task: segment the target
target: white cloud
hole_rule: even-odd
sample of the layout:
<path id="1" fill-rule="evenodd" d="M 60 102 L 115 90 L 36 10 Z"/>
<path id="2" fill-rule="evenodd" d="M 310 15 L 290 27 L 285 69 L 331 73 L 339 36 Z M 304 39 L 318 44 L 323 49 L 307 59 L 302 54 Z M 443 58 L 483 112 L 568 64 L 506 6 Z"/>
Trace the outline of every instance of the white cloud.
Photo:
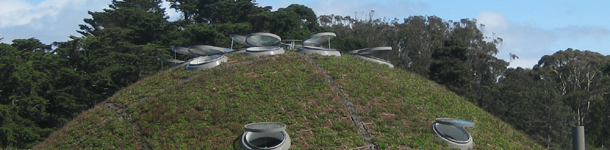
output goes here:
<path id="1" fill-rule="evenodd" d="M 574 40 L 578 39 L 587 38 L 600 39 L 610 37 L 610 30 L 604 28 L 598 27 L 592 27 L 572 26 L 568 26 L 570 27 L 566 27 L 559 29 L 555 31 L 562 34 L 561 35 Z"/>
<path id="2" fill-rule="evenodd" d="M 479 23 L 485 24 L 484 32 L 488 35 L 495 35 L 504 39 L 503 45 L 500 48 L 500 52 L 497 57 L 502 59 L 509 60 L 509 53 L 518 55 L 520 58 L 516 60 L 512 60 L 510 67 L 519 67 L 530 68 L 534 66 L 543 55 L 550 55 L 557 51 L 569 48 L 582 49 L 587 49 L 589 45 L 600 45 L 600 43 L 608 43 L 610 40 L 610 30 L 600 27 L 595 27 L 569 26 L 556 29 L 544 29 L 530 25 L 515 24 L 507 20 L 501 13 L 489 11 L 483 11 L 476 17 Z M 610 47 L 610 44 L 604 44 L 608 47 L 593 47 L 595 51 L 602 51 Z"/>
<path id="3" fill-rule="evenodd" d="M 37 4 L 32 4 L 22 0 L 0 0 L 0 36 L 5 38 L 0 42 L 9 43 L 14 39 L 36 38 L 45 44 L 49 44 L 55 41 L 63 41 L 68 40 L 70 35 L 80 36 L 76 31 L 78 28 L 78 24 L 84 24 L 83 19 L 92 17 L 86 11 L 100 11 L 108 6 L 111 0 L 44 0 Z"/>
<path id="4" fill-rule="evenodd" d="M 165 8 L 165 14 L 170 17 L 169 18 L 168 20 L 173 21 L 179 19 L 180 19 L 181 15 L 182 14 L 178 13 L 175 9 L 170 8 L 170 3 L 166 1 L 164 1 L 163 0 L 161 8 Z"/>
<path id="5" fill-rule="evenodd" d="M 553 52 L 552 45 L 557 39 L 556 33 L 527 25 L 522 25 L 514 24 L 507 20 L 504 15 L 498 12 L 488 11 L 482 11 L 476 18 L 478 22 L 485 25 L 484 32 L 488 35 L 493 35 L 502 38 L 503 42 L 499 49 L 500 51 L 496 57 L 509 61 L 510 53 L 518 55 L 519 59 L 510 61 L 510 67 L 515 67 L 532 68 L 542 56 Z"/>
<path id="6" fill-rule="evenodd" d="M 497 12 L 487 11 L 483 11 L 485 12 L 481 12 L 476 18 L 478 22 L 479 23 L 484 24 L 486 29 L 495 30 L 493 31 L 502 30 L 506 30 L 509 24 L 506 19 L 503 15 Z"/>

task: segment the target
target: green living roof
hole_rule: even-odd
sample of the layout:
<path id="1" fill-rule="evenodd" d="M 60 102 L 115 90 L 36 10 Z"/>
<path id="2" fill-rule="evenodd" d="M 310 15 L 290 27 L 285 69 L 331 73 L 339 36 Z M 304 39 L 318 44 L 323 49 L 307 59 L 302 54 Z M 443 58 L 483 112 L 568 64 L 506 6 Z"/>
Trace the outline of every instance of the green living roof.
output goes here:
<path id="1" fill-rule="evenodd" d="M 436 138 L 429 126 L 438 118 L 457 118 L 472 121 L 477 125 L 472 128 L 467 128 L 474 140 L 476 149 L 543 149 L 523 133 L 432 81 L 412 73 L 367 61 L 361 60 L 349 55 L 339 57 L 331 56 L 307 55 L 290 51 L 282 55 L 253 57 L 236 54 L 228 55 L 230 61 L 212 69 L 188 71 L 179 66 L 144 79 L 116 93 L 104 102 L 89 110 L 84 112 L 35 147 L 35 149 L 70 149 L 97 148 L 110 149 L 239 149 L 239 139 L 244 131 L 244 125 L 256 122 L 280 122 L 287 125 L 286 130 L 292 140 L 292 149 L 340 149 L 366 147 L 374 144 L 383 149 L 431 149 L 448 148 L 447 144 Z"/>

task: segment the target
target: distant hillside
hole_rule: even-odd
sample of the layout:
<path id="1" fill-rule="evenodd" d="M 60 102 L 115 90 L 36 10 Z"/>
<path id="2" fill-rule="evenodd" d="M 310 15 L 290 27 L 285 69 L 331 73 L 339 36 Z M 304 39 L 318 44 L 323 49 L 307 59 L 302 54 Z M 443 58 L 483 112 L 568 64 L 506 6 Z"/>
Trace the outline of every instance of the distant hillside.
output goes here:
<path id="1" fill-rule="evenodd" d="M 468 128 L 474 139 L 476 149 L 543 149 L 524 134 L 441 86 L 415 74 L 358 59 L 352 56 L 328 57 L 288 52 L 282 56 L 246 57 L 239 54 L 229 55 L 229 62 L 210 70 L 187 71 L 182 67 L 177 67 L 146 78 L 118 92 L 104 102 L 89 110 L 84 112 L 38 145 L 33 149 L 79 149 L 97 147 L 104 149 L 216 149 L 239 148 L 238 139 L 244 131 L 243 126 L 249 123 L 267 121 L 286 123 L 292 141 L 292 149 L 311 149 L 315 148 L 334 149 L 357 148 L 374 144 L 385 149 L 409 148 L 420 149 L 432 149 L 447 148 L 446 144 L 435 138 L 429 126 L 436 118 L 447 117 L 471 120 L 476 123 L 475 128 Z"/>

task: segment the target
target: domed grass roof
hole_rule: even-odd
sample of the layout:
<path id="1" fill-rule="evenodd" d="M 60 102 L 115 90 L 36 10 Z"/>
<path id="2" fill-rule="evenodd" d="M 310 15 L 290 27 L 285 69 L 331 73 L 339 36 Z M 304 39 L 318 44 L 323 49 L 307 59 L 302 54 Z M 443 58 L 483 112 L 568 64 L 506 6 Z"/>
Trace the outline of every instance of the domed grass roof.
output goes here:
<path id="1" fill-rule="evenodd" d="M 457 118 L 476 122 L 476 127 L 467 129 L 472 135 L 476 149 L 538 149 L 542 148 L 521 132 L 434 82 L 412 73 L 355 58 L 348 55 L 340 57 L 326 57 L 314 55 L 307 55 L 295 52 L 288 52 L 283 55 L 252 57 L 235 54 L 228 55 L 230 61 L 212 69 L 187 71 L 180 67 L 158 73 L 119 91 L 115 95 L 91 109 L 84 112 L 34 148 L 37 149 L 81 149 L 94 147 L 120 149 L 239 149 L 239 139 L 244 131 L 244 125 L 256 122 L 280 122 L 287 125 L 286 130 L 292 140 L 292 149 L 338 149 L 366 147 L 374 145 L 383 149 L 431 149 L 448 148 L 447 144 L 436 138 L 429 125 L 437 118 Z"/>

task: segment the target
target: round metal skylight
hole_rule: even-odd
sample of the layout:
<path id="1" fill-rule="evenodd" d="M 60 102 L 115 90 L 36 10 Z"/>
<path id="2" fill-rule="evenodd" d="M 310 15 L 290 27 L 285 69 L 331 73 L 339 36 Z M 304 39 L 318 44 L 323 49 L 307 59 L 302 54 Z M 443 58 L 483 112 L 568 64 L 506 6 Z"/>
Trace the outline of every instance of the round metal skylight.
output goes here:
<path id="1" fill-rule="evenodd" d="M 389 62 L 389 61 L 375 57 L 363 55 L 354 55 L 354 57 L 369 61 L 384 65 L 386 65 L 390 68 L 394 68 L 394 65 Z"/>
<path id="2" fill-rule="evenodd" d="M 254 34 L 247 35 L 245 39 L 245 42 L 250 45 L 257 46 L 279 46 L 281 42 L 281 38 L 278 36 L 274 34 L 270 33 L 252 33 Z"/>
<path id="3" fill-rule="evenodd" d="M 246 42 L 246 37 L 241 35 L 233 34 L 231 34 L 230 37 L 232 40 L 240 44 L 250 47 L 254 46 L 247 43 Z"/>
<path id="4" fill-rule="evenodd" d="M 310 36 L 304 39 L 303 42 L 303 46 L 313 46 L 317 47 L 324 46 L 323 44 L 329 43 L 330 41 L 336 37 L 336 34 L 331 32 L 321 32 L 323 33 L 318 33 Z"/>
<path id="5" fill-rule="evenodd" d="M 245 49 L 247 50 L 243 52 L 244 55 L 249 56 L 253 56 L 272 55 L 281 54 L 285 53 L 285 50 L 282 48 L 278 46 L 265 46 L 261 47 L 252 47 Z"/>
<path id="6" fill-rule="evenodd" d="M 286 129 L 286 125 L 282 123 L 274 122 L 261 122 L 257 123 L 253 123 L 245 125 L 244 128 L 246 131 L 255 132 L 276 132 L 283 131 Z"/>
<path id="7" fill-rule="evenodd" d="M 173 51 L 180 54 L 185 55 L 194 56 L 196 55 L 188 51 L 188 48 L 184 47 L 172 47 L 172 51 Z"/>
<path id="8" fill-rule="evenodd" d="M 319 33 L 312 35 L 308 37 L 303 40 L 303 47 L 299 47 L 299 51 L 308 54 L 317 54 L 325 56 L 341 56 L 341 53 L 335 49 L 330 48 L 330 40 L 331 40 L 336 37 L 336 34 L 331 32 L 322 32 L 324 33 Z M 328 42 L 328 48 L 324 47 Z"/>
<path id="9" fill-rule="evenodd" d="M 233 41 L 234 41 L 250 48 L 246 48 L 243 54 L 249 56 L 273 55 L 285 53 L 285 50 L 279 46 L 281 43 L 281 38 L 275 34 L 269 33 L 254 33 L 244 36 L 234 34 L 230 35 Z"/>
<path id="10" fill-rule="evenodd" d="M 260 122 L 258 123 L 254 123 L 248 124 L 244 126 L 245 131 L 241 138 L 241 142 L 240 144 L 243 149 L 252 150 L 256 149 L 275 150 L 285 150 L 290 148 L 291 144 L 291 140 L 289 136 L 285 130 L 287 125 L 281 123 L 273 122 Z"/>
<path id="11" fill-rule="evenodd" d="M 188 48 L 188 52 L 201 56 L 220 55 L 225 54 L 223 53 L 228 52 L 232 51 L 232 50 L 224 48 L 207 45 L 193 45 L 195 46 L 191 46 Z"/>
<path id="12" fill-rule="evenodd" d="M 436 137 L 448 143 L 450 147 L 457 148 L 464 150 L 471 149 L 474 147 L 474 143 L 472 137 L 468 131 L 463 128 L 466 127 L 474 127 L 474 123 L 469 121 L 459 119 L 449 118 L 437 118 L 435 122 L 431 125 Z"/>
<path id="13" fill-rule="evenodd" d="M 205 69 L 209 69 L 215 67 L 219 65 L 223 62 L 227 62 L 228 60 L 228 58 L 226 56 L 222 55 L 212 55 L 210 56 L 203 56 L 197 57 L 193 59 L 187 64 L 186 69 L 189 70 Z"/>
<path id="14" fill-rule="evenodd" d="M 300 48 L 299 47 L 299 51 L 303 53 L 310 54 L 316 54 L 326 56 L 341 56 L 341 53 L 335 49 L 329 49 L 321 47 L 317 47 L 305 46 Z"/>
<path id="15" fill-rule="evenodd" d="M 392 51 L 392 47 L 372 47 L 374 48 L 370 48 L 355 50 L 349 52 L 353 54 L 365 55 L 369 55 L 378 53 L 383 52 L 387 52 Z"/>
<path id="16" fill-rule="evenodd" d="M 371 56 L 368 55 L 379 53 L 382 52 L 388 52 L 392 50 L 392 47 L 373 47 L 375 48 L 370 48 L 355 50 L 349 52 L 349 53 L 354 54 L 355 57 L 381 64 L 386 65 L 387 65 L 391 68 L 394 68 L 394 65 L 390 62 L 386 60 L 379 58 Z"/>

